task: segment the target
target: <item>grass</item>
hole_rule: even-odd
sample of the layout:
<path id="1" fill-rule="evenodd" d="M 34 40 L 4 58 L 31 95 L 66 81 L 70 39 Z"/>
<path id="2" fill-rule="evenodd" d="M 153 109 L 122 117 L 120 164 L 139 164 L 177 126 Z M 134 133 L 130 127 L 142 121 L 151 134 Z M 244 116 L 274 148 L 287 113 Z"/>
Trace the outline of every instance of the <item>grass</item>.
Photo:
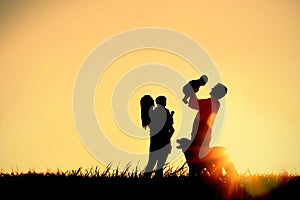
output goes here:
<path id="1" fill-rule="evenodd" d="M 0 192 L 1 196 L 8 196 L 11 198 L 34 198 L 43 199 L 44 197 L 57 199 L 64 198 L 70 198 L 99 199 L 104 198 L 142 199 L 147 198 L 164 199 L 162 198 L 189 199 L 193 198 L 202 199 L 210 199 L 214 200 L 221 199 L 251 200 L 264 199 L 289 199 L 290 195 L 295 197 L 292 199 L 299 199 L 300 187 L 300 176 L 287 174 L 242 174 L 237 181 L 233 182 L 230 178 L 225 175 L 221 177 L 214 177 L 207 176 L 200 178 L 190 178 L 188 175 L 188 167 L 184 164 L 178 167 L 167 166 L 164 170 L 164 178 L 160 179 L 153 177 L 149 179 L 144 178 L 142 173 L 136 168 L 130 171 L 130 163 L 123 169 L 112 169 L 110 164 L 103 170 L 96 166 L 89 169 L 84 169 L 80 168 L 63 172 L 60 170 L 53 172 L 48 171 L 41 173 L 30 170 L 25 173 L 20 173 L 16 170 L 9 173 L 0 172 Z"/>

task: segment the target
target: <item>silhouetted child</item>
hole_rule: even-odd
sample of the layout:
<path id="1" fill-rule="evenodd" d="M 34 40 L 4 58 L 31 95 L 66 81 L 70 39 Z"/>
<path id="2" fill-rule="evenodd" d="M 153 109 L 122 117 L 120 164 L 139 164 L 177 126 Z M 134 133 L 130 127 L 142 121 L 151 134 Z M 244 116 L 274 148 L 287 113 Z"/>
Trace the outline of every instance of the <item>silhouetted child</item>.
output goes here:
<path id="1" fill-rule="evenodd" d="M 188 102 L 189 97 L 193 94 L 197 92 L 198 92 L 200 87 L 205 85 L 207 83 L 208 79 L 209 78 L 205 75 L 203 75 L 198 79 L 189 81 L 186 85 L 185 84 L 182 90 L 185 96 L 184 97 L 182 100 L 186 105 Z"/>

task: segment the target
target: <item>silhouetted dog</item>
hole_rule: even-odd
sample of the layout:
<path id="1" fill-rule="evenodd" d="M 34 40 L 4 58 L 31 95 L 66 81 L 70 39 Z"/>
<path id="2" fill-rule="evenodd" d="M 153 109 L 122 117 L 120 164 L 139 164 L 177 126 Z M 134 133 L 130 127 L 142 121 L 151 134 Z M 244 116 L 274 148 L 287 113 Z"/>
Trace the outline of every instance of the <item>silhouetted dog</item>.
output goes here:
<path id="1" fill-rule="evenodd" d="M 176 140 L 178 144 L 177 148 L 182 150 L 185 156 L 189 169 L 189 176 L 194 177 L 207 176 L 218 177 L 225 176 L 229 176 L 233 179 L 238 179 L 238 173 L 234 166 L 232 161 L 230 160 L 225 148 L 223 147 L 215 147 L 208 149 L 207 154 L 202 158 L 200 158 L 198 150 L 200 148 L 194 147 L 190 144 L 192 144 L 190 140 L 186 138 Z"/>

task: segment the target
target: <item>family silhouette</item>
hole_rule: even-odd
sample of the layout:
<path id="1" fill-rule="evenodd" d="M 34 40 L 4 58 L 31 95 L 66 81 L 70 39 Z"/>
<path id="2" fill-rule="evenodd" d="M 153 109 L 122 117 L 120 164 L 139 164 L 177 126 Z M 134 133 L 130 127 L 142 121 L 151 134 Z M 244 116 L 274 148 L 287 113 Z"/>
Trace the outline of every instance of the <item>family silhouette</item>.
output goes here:
<path id="1" fill-rule="evenodd" d="M 210 147 L 212 129 L 215 119 L 220 108 L 220 101 L 227 93 L 227 88 L 223 83 L 218 83 L 209 91 L 210 98 L 198 98 L 196 94 L 199 90 L 199 88 L 203 86 L 208 82 L 208 78 L 206 75 L 202 75 L 199 79 L 192 80 L 182 87 L 182 91 L 184 95 L 182 101 L 190 108 L 198 111 L 193 122 L 190 138 L 185 138 L 177 139 L 178 144 L 177 148 L 182 150 L 189 168 L 189 177 L 201 177 L 215 173 L 219 175 L 225 173 L 234 177 L 239 176 L 233 164 L 227 155 L 224 147 Z M 160 96 L 156 98 L 156 106 L 152 97 L 148 94 L 142 97 L 140 101 L 142 125 L 145 128 L 149 127 L 150 131 L 150 149 L 149 158 L 144 175 L 146 177 L 151 177 L 153 170 L 157 177 L 163 177 L 163 167 L 169 154 L 171 153 L 171 145 L 170 140 L 174 132 L 173 123 L 173 113 L 166 108 L 166 97 Z M 156 163 L 156 170 L 153 169 Z"/>

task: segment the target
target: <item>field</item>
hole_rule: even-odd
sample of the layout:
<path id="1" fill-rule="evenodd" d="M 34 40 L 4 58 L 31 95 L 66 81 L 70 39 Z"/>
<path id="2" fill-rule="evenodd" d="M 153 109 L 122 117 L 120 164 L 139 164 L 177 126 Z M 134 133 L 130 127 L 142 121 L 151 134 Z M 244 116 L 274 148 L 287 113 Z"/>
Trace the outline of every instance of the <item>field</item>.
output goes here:
<path id="1" fill-rule="evenodd" d="M 144 178 L 141 173 L 135 171 L 112 169 L 109 166 L 105 169 L 101 170 L 97 167 L 86 169 L 81 168 L 64 172 L 60 170 L 53 172 L 47 172 L 41 173 L 30 170 L 25 173 L 18 173 L 16 170 L 9 173 L 2 172 L 0 176 L 0 187 L 1 197 L 5 197 L 9 199 L 20 198 L 35 198 L 39 199 L 50 198 L 60 199 L 65 198 L 104 199 L 112 199 L 116 198 L 129 199 L 163 199 L 167 198 L 184 199 L 208 199 L 217 200 L 222 199 L 245 200 L 268 199 L 300 199 L 300 176 L 287 174 L 243 174 L 239 176 L 238 180 L 233 181 L 225 175 L 220 177 L 215 177 L 205 176 L 201 178 L 190 178 L 187 173 L 187 169 L 184 164 L 182 167 L 174 169 L 170 168 L 165 168 L 164 178 Z"/>

